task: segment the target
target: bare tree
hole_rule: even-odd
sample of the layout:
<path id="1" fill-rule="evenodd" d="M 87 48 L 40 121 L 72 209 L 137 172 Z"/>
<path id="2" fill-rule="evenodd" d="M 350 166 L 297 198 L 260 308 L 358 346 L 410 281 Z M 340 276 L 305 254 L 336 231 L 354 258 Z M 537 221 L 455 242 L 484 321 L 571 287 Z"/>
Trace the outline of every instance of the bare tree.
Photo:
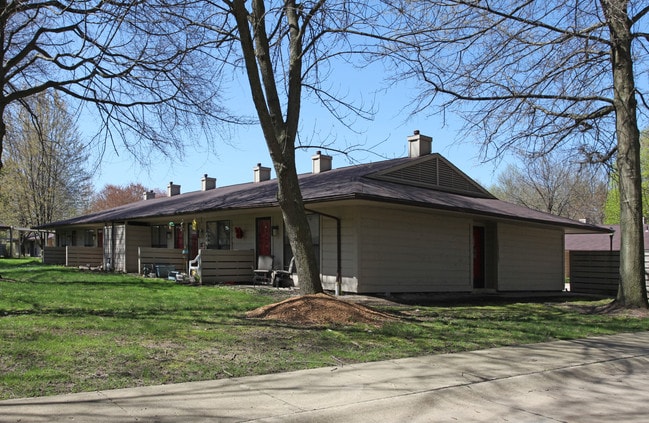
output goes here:
<path id="1" fill-rule="evenodd" d="M 638 110 L 646 117 L 646 101 L 640 110 L 636 98 L 646 96 L 635 83 L 637 77 L 647 73 L 649 36 L 646 31 L 649 8 L 646 2 L 623 0 L 554 0 L 546 1 L 516 0 L 486 1 L 464 0 L 407 0 L 394 5 L 397 10 L 410 18 L 404 30 L 410 33 L 410 48 L 396 52 L 401 58 L 399 66 L 409 65 L 405 73 L 419 78 L 425 83 L 418 108 L 423 109 L 434 103 L 446 110 L 458 110 L 467 120 L 467 129 L 472 130 L 483 143 L 485 157 L 498 156 L 512 147 L 525 148 L 532 154 L 541 155 L 560 146 L 580 151 L 587 161 L 607 161 L 615 156 L 620 179 L 621 246 L 620 287 L 616 303 L 621 306 L 648 307 L 644 277 L 638 119 Z"/>
<path id="2" fill-rule="evenodd" d="M 16 108 L 16 113 L 10 113 L 11 118 L 7 138 L 6 150 L 7 154 L 6 165 L 0 172 L 0 196 L 4 199 L 0 208 L 6 220 L 24 227 L 31 227 L 74 216 L 84 209 L 91 193 L 90 174 L 87 170 L 87 154 L 77 132 L 73 117 L 68 113 L 66 105 L 55 92 L 46 91 L 29 98 L 29 111 L 24 108 Z"/>
<path id="3" fill-rule="evenodd" d="M 211 30 L 213 42 L 211 54 L 216 62 L 225 65 L 217 68 L 224 79 L 233 70 L 245 75 L 258 121 L 263 133 L 278 180 L 278 199 L 290 244 L 296 261 L 301 293 L 305 294 L 321 292 L 322 287 L 308 223 L 298 182 L 294 151 L 300 146 L 298 140 L 302 99 L 308 95 L 320 101 L 326 111 L 342 121 L 351 116 L 367 116 L 368 111 L 338 95 L 326 85 L 327 76 L 335 64 L 370 52 L 384 36 L 389 26 L 389 17 L 381 13 L 387 10 L 383 2 L 375 2 L 340 0 L 336 1 L 254 0 L 209 1 L 201 10 L 200 16 L 193 18 L 183 15 L 187 22 Z"/>
<path id="4" fill-rule="evenodd" d="M 250 121 L 238 111 L 229 114 L 219 96 L 222 86 L 242 75 L 246 78 L 256 114 L 255 122 L 261 126 L 278 179 L 278 198 L 297 265 L 302 293 L 321 292 L 322 288 L 298 182 L 295 162 L 302 97 L 307 93 L 322 103 L 325 110 L 343 121 L 350 116 L 367 116 L 365 109 L 347 101 L 324 84 L 334 64 L 367 53 L 390 25 L 384 2 L 339 0 L 335 1 L 256 0 L 122 1 L 48 1 L 20 2 L 0 0 L 0 25 L 2 29 L 2 60 L 0 116 L 4 118 L 6 106 L 50 87 L 96 106 L 102 118 L 103 133 L 115 144 L 113 136 L 121 138 L 126 148 L 137 154 L 139 145 L 130 143 L 132 135 L 149 140 L 162 152 L 175 151 L 183 146 L 177 129 L 198 124 L 208 127 L 214 123 Z M 0 120 L 0 143 L 5 133 L 4 120 Z"/>
<path id="5" fill-rule="evenodd" d="M 541 211 L 577 220 L 584 219 L 591 223 L 598 224 L 602 223 L 607 192 L 607 185 L 605 177 L 593 167 L 571 162 L 568 158 L 552 153 L 538 158 L 523 160 L 521 165 L 509 165 L 497 176 L 497 185 L 491 188 L 491 192 L 500 199 Z"/>
<path id="6" fill-rule="evenodd" d="M 103 136 L 104 145 L 127 149 L 137 157 L 144 151 L 155 150 L 170 155 L 180 151 L 184 144 L 182 129 L 199 127 L 228 118 L 219 105 L 218 85 L 212 83 L 210 69 L 204 65 L 205 56 L 198 54 L 205 40 L 200 28 L 187 26 L 184 21 L 172 19 L 171 10 L 175 15 L 190 6 L 190 2 L 152 1 L 133 0 L 127 1 L 86 0 L 54 1 L 22 1 L 0 0 L 0 86 L 0 168 L 7 126 L 7 111 L 11 104 L 29 108 L 28 98 L 51 88 L 82 104 L 94 104 L 101 123 L 97 129 Z"/>

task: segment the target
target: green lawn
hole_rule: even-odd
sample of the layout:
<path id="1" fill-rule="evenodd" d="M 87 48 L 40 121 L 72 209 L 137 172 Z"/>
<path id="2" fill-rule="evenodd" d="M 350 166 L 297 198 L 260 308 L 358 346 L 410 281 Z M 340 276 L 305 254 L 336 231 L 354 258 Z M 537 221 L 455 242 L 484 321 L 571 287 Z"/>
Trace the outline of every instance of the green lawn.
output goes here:
<path id="1" fill-rule="evenodd" d="M 74 269 L 43 265 L 33 260 L 0 260 L 0 399 L 242 376 L 402 357 L 469 350 L 490 347 L 649 329 L 649 319 L 578 313 L 562 302 L 537 303 L 510 301 L 469 304 L 401 305 L 382 309 L 400 315 L 402 319 L 379 328 L 365 325 L 312 327 L 246 319 L 244 312 L 286 297 L 289 293 L 275 289 L 219 286 L 194 287 L 158 279 L 146 279 L 134 276 L 84 272 Z"/>

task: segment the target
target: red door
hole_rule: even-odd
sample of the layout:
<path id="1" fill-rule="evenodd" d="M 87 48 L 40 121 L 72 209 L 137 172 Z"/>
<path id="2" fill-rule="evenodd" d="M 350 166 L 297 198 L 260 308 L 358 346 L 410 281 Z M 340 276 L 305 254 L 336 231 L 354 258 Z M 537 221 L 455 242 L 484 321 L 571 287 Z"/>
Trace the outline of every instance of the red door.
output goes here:
<path id="1" fill-rule="evenodd" d="M 257 256 L 271 256 L 271 235 L 272 237 L 271 218 L 269 217 L 265 217 L 256 219 L 256 244 Z"/>

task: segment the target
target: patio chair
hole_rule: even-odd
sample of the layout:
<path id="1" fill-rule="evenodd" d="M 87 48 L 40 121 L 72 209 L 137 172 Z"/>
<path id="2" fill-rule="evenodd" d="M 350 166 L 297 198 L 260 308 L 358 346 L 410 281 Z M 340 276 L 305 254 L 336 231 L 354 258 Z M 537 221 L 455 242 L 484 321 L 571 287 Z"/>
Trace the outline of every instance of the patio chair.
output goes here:
<path id="1" fill-rule="evenodd" d="M 289 287 L 293 285 L 292 275 L 295 270 L 295 257 L 292 257 L 289 263 L 287 270 L 283 270 L 279 269 L 273 271 L 272 278 L 272 285 L 275 287 Z"/>
<path id="2" fill-rule="evenodd" d="M 273 256 L 261 255 L 258 258 L 257 268 L 253 270 L 253 284 L 260 283 L 264 283 L 268 284 L 272 282 L 273 272 Z"/>
<path id="3" fill-rule="evenodd" d="M 202 269 L 202 261 L 201 254 L 200 250 L 198 254 L 192 261 L 191 259 L 188 263 L 188 276 L 196 278 L 198 275 L 199 281 Z"/>

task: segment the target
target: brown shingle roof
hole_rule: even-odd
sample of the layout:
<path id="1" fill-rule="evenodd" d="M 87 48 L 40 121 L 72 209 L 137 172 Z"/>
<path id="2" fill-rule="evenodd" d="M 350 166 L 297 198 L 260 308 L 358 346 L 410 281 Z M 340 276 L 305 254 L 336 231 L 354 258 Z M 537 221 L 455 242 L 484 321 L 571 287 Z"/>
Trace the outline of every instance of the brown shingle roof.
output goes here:
<path id="1" fill-rule="evenodd" d="M 345 167 L 316 174 L 305 174 L 298 176 L 305 204 L 336 200 L 357 199 L 404 204 L 422 207 L 554 225 L 580 232 L 586 231 L 601 232 L 605 229 L 530 209 L 498 200 L 485 190 L 461 193 L 446 190 L 442 187 L 434 188 L 400 182 L 382 180 L 375 175 L 395 167 L 402 167 L 409 163 L 416 164 L 426 160 L 446 160 L 438 154 L 432 154 L 423 158 L 402 158 Z M 263 182 L 233 185 L 205 191 L 198 191 L 172 196 L 140 201 L 111 209 L 52 223 L 42 226 L 47 228 L 77 224 L 86 224 L 169 216 L 220 210 L 246 209 L 277 206 L 277 188 L 276 179 Z"/>
<path id="2" fill-rule="evenodd" d="M 604 225 L 603 228 L 613 231 L 612 233 L 582 234 L 571 234 L 566 236 L 565 241 L 565 250 L 574 251 L 620 251 L 620 225 Z M 649 250 L 649 225 L 645 224 L 643 232 L 645 250 Z"/>

